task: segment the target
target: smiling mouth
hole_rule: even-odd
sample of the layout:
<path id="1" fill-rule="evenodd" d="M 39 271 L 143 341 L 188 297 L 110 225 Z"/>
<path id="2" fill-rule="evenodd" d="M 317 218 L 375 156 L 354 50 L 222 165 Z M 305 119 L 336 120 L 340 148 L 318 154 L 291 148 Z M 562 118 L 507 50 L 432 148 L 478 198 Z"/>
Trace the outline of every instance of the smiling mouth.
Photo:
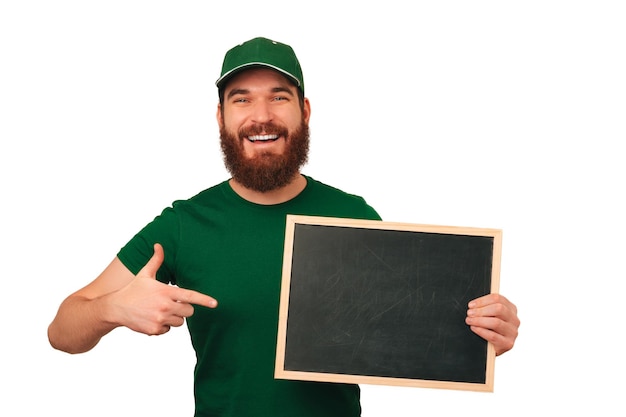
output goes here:
<path id="1" fill-rule="evenodd" d="M 278 139 L 280 135 L 273 134 L 271 135 L 252 135 L 247 137 L 248 140 L 252 142 L 263 142 L 274 141 Z"/>

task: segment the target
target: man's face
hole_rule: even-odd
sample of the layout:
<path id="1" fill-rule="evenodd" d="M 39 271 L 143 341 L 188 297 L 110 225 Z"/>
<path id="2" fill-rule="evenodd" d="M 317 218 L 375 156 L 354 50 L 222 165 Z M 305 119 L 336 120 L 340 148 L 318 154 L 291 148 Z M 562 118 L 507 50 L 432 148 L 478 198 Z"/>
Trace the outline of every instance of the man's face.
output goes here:
<path id="1" fill-rule="evenodd" d="M 228 81 L 224 91 L 224 103 L 218 107 L 217 117 L 220 128 L 221 145 L 226 166 L 234 179 L 246 187 L 258 191 L 264 192 L 279 188 L 293 180 L 308 157 L 309 136 L 308 125 L 310 110 L 309 102 L 305 99 L 303 106 L 300 105 L 297 88 L 283 76 L 274 70 L 257 68 L 244 71 Z"/>

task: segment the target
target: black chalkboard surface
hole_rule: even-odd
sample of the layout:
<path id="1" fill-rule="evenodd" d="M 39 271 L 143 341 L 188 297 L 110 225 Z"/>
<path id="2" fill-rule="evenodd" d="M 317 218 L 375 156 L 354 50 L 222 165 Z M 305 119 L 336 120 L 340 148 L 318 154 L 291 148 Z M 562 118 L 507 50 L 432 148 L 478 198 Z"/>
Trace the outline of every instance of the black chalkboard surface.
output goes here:
<path id="1" fill-rule="evenodd" d="M 275 374 L 275 378 L 331 382 L 383 384 L 483 391 L 493 391 L 494 348 L 483 339 L 474 334 L 465 323 L 468 301 L 498 290 L 501 243 L 501 230 L 302 216 L 288 216 L 287 221 Z"/>

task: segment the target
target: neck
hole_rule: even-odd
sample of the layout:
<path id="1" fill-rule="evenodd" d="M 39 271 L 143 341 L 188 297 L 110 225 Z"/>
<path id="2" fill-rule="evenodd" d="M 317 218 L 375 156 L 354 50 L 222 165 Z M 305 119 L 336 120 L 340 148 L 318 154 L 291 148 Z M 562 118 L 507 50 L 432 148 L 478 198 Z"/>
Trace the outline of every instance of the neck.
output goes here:
<path id="1" fill-rule="evenodd" d="M 265 192 L 258 191 L 247 188 L 232 178 L 229 182 L 234 191 L 241 197 L 255 204 L 270 205 L 279 204 L 291 200 L 303 191 L 307 183 L 306 178 L 299 173 L 294 176 L 293 180 L 283 187 L 273 190 Z"/>

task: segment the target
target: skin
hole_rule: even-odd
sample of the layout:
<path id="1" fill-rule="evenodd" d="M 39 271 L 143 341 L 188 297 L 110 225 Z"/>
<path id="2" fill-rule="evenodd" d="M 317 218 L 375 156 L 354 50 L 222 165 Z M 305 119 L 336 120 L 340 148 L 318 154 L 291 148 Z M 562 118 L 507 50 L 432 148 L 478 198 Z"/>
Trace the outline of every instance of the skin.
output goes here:
<path id="1" fill-rule="evenodd" d="M 505 297 L 497 293 L 493 293 L 478 298 L 469 302 L 466 321 L 472 331 L 494 345 L 496 355 L 500 355 L 512 349 L 518 334 L 518 329 L 520 325 L 520 321 L 517 315 L 517 307 Z"/>
<path id="2" fill-rule="evenodd" d="M 269 122 L 277 123 L 284 126 L 290 131 L 295 130 L 300 124 L 302 120 L 308 125 L 311 113 L 310 102 L 306 97 L 301 107 L 298 98 L 297 89 L 284 77 L 275 71 L 267 69 L 251 69 L 243 72 L 232 78 L 225 89 L 223 106 L 219 104 L 216 117 L 220 128 L 224 128 L 233 133 L 244 127 L 257 124 L 262 125 Z M 248 189 L 234 179 L 229 180 L 231 186 L 241 197 L 258 204 L 277 204 L 290 200 L 301 192 L 306 187 L 306 180 L 298 171 L 294 176 L 293 181 L 284 187 L 266 192 L 261 192 Z M 272 152 L 278 154 L 284 152 L 287 139 L 281 136 L 275 141 L 263 142 L 259 141 L 253 142 L 243 139 L 242 143 L 244 155 L 250 158 L 261 152 Z"/>
<path id="3" fill-rule="evenodd" d="M 216 308 L 218 301 L 208 295 L 162 283 L 156 280 L 156 273 L 164 258 L 162 246 L 155 243 L 153 256 L 135 277 L 118 258 L 114 259 L 96 279 L 64 300 L 48 329 L 49 342 L 54 348 L 71 353 L 86 352 L 96 346 L 100 339 L 114 329 L 123 326 L 148 335 L 159 335 L 183 324 L 185 319 L 193 314 L 195 305 Z M 293 130 L 303 121 L 308 124 L 311 112 L 309 100 L 299 103 L 296 87 L 274 70 L 256 68 L 244 71 L 233 77 L 226 85 L 224 103 L 217 106 L 217 124 L 231 132 L 238 132 L 240 128 L 256 124 L 263 124 L 270 121 Z M 494 345 L 496 354 L 500 355 L 512 348 L 518 335 L 519 322 L 516 306 L 500 294 L 490 294 L 469 302 L 466 321 L 471 330 Z M 281 188 L 265 192 L 251 190 L 234 180 L 230 180 L 231 187 L 243 198 L 258 204 L 278 204 L 294 198 L 306 187 L 306 179 L 297 171 L 291 182 Z M 283 153 L 286 138 L 280 137 L 274 141 L 254 143 L 244 138 L 240 138 L 245 154 L 251 157 L 259 152 Z"/>

